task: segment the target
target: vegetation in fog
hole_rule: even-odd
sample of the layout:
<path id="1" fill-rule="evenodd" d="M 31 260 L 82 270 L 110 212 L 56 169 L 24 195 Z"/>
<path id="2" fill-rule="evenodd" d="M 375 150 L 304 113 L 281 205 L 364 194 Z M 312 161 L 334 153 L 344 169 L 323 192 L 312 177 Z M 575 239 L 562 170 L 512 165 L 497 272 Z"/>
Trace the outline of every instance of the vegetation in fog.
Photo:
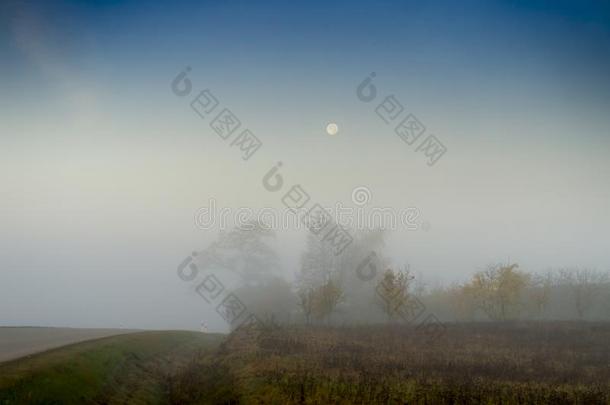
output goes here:
<path id="1" fill-rule="evenodd" d="M 231 272 L 240 276 L 241 284 L 235 292 L 260 319 L 272 319 L 276 322 L 287 324 L 350 324 L 392 322 L 415 316 L 413 308 L 422 305 L 442 321 L 466 321 L 553 320 L 585 319 L 597 320 L 610 319 L 610 279 L 607 273 L 588 269 L 570 268 L 554 269 L 537 272 L 522 268 L 516 263 L 500 263 L 487 265 L 481 270 L 473 270 L 471 277 L 462 283 L 429 288 L 424 279 L 425 273 L 412 271 L 408 263 L 397 267 L 391 258 L 382 254 L 386 232 L 379 230 L 355 231 L 354 243 L 341 255 L 335 256 L 325 243 L 312 235 L 308 235 L 299 267 L 289 279 L 282 278 L 276 254 L 268 241 L 275 235 L 262 223 L 254 223 L 247 227 L 221 233 L 217 241 L 199 253 L 200 265 L 208 269 Z"/>
<path id="2" fill-rule="evenodd" d="M 502 403 L 607 403 L 610 399 L 610 379 L 608 342 L 610 338 L 610 327 L 605 323 L 564 322 L 496 322 L 451 324 L 442 338 L 432 342 L 414 331 L 411 326 L 394 324 L 373 326 L 335 327 L 321 326 L 277 327 L 258 332 L 241 330 L 213 356 L 202 356 L 173 377 L 171 403 L 280 403 L 286 404 L 371 403 L 428 403 L 439 404 Z"/>

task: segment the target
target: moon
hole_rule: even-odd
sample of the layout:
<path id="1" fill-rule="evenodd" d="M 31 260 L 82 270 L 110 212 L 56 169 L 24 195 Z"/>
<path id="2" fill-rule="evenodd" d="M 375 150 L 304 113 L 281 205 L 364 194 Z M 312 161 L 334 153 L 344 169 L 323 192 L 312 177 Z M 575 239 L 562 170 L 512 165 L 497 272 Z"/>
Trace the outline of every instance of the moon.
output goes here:
<path id="1" fill-rule="evenodd" d="M 337 134 L 339 129 L 337 124 L 335 123 L 330 123 L 326 126 L 326 130 L 327 134 L 332 136 Z"/>

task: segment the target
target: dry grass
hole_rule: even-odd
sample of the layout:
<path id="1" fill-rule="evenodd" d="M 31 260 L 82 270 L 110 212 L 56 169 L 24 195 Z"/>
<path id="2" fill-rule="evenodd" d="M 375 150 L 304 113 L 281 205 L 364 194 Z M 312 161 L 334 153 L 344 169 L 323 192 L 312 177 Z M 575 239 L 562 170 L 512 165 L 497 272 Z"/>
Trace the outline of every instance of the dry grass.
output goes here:
<path id="1" fill-rule="evenodd" d="M 195 386 L 202 395 L 197 395 L 197 403 L 241 402 L 246 403 L 480 403 L 610 403 L 610 324 L 548 322 L 544 323 L 488 323 L 447 325 L 447 332 L 435 341 L 407 326 L 279 328 L 262 332 L 242 331 L 223 345 L 217 354 L 194 363 L 175 382 L 175 387 L 181 387 L 180 403 L 188 403 L 190 387 Z"/>

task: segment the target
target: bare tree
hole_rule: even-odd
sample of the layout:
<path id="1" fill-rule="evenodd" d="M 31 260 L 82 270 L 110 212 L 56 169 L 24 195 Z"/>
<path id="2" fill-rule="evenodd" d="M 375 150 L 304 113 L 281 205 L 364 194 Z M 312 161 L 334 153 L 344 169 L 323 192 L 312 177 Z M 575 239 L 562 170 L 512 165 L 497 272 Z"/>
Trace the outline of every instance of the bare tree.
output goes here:
<path id="1" fill-rule="evenodd" d="M 410 293 L 409 288 L 414 278 L 406 267 L 405 270 L 396 272 L 391 269 L 387 269 L 378 283 L 376 289 L 378 303 L 389 321 L 395 319 L 397 315 L 409 310 Z"/>
<path id="2" fill-rule="evenodd" d="M 297 275 L 297 285 L 299 291 L 305 291 L 311 289 L 315 289 L 327 281 L 330 277 L 335 275 L 336 271 L 336 260 L 328 245 L 318 238 L 313 235 L 309 234 L 307 240 L 306 249 L 301 258 L 301 265 L 299 273 Z"/>
<path id="3" fill-rule="evenodd" d="M 339 283 L 335 281 L 339 276 L 337 269 L 337 259 L 332 253 L 328 244 L 313 235 L 309 234 L 307 240 L 306 249 L 301 258 L 301 267 L 296 279 L 297 289 L 297 293 L 299 297 L 299 305 L 309 325 L 313 317 L 320 319 L 324 319 L 328 318 L 340 301 L 344 300 L 343 290 L 339 287 Z"/>
<path id="4" fill-rule="evenodd" d="M 427 284 L 424 282 L 423 277 L 423 273 L 420 271 L 418 271 L 416 276 L 414 276 L 413 294 L 417 297 L 421 297 L 426 293 L 427 289 Z M 407 268 L 411 268 L 410 267 L 408 263 L 406 264 Z"/>
<path id="5" fill-rule="evenodd" d="M 249 312 L 254 314 L 261 320 L 273 323 L 289 323 L 294 310 L 296 311 L 297 299 L 290 283 L 279 277 L 272 277 L 267 279 L 264 283 L 259 283 L 255 285 L 245 285 L 235 290 L 235 293 L 248 309 Z"/>
<path id="6" fill-rule="evenodd" d="M 299 305 L 306 319 L 306 323 L 309 324 L 311 323 L 311 318 L 314 313 L 315 308 L 315 304 L 316 294 L 314 288 L 306 288 L 298 291 L 299 301 Z"/>
<path id="7" fill-rule="evenodd" d="M 217 239 L 206 248 L 197 254 L 197 258 L 201 267 L 226 269 L 239 275 L 246 285 L 265 284 L 279 267 L 277 256 L 274 250 L 268 243 L 269 239 L 275 237 L 275 233 L 260 221 L 252 221 L 229 231 L 221 231 Z"/>
<path id="8" fill-rule="evenodd" d="M 555 279 L 554 275 L 550 271 L 543 274 L 536 274 L 531 277 L 530 288 L 530 297 L 533 303 L 535 312 L 537 316 L 543 316 L 547 309 Z"/>
<path id="9" fill-rule="evenodd" d="M 475 321 L 477 306 L 474 296 L 469 289 L 468 285 L 464 286 L 454 283 L 444 291 L 448 296 L 448 302 L 451 312 L 457 320 L 466 321 Z"/>
<path id="10" fill-rule="evenodd" d="M 579 319 L 583 319 L 593 306 L 603 288 L 604 283 L 608 283 L 608 274 L 599 272 L 589 269 L 562 269 L 560 272 L 560 283 L 568 288 L 572 293 L 574 301 L 574 306 Z"/>

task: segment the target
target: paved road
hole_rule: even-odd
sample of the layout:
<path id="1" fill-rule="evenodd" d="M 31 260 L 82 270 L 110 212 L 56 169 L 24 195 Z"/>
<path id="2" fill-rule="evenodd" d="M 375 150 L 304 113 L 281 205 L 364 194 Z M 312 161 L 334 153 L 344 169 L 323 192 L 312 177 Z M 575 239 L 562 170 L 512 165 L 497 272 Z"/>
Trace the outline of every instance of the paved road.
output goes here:
<path id="1" fill-rule="evenodd" d="M 98 338 L 121 334 L 135 332 L 134 330 L 116 329 L 83 329 L 61 328 L 16 327 L 0 327 L 0 362 L 2 362 L 58 347 L 70 344 Z"/>

